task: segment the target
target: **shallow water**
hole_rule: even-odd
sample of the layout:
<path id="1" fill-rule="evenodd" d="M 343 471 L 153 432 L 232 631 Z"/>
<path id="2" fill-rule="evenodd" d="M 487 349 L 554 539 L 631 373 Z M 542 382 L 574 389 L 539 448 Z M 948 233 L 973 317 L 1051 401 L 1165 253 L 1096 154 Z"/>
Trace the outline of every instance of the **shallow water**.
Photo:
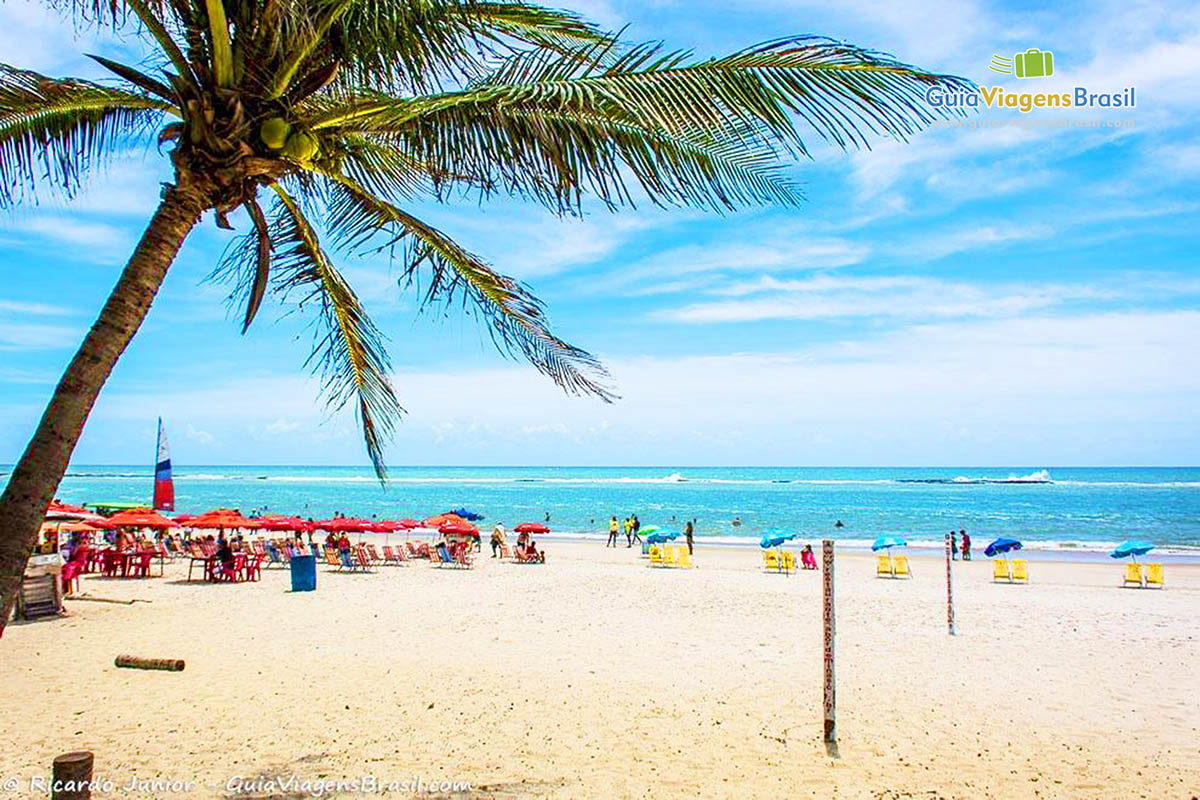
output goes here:
<path id="1" fill-rule="evenodd" d="M 1144 538 L 1172 548 L 1200 547 L 1200 468 L 887 468 L 394 467 L 388 487 L 381 487 L 367 467 L 256 467 L 200 466 L 175 468 L 177 511 L 195 512 L 218 506 L 323 517 L 338 511 L 352 516 L 421 517 L 465 505 L 486 515 L 486 522 L 542 521 L 549 513 L 551 526 L 559 533 L 591 533 L 605 528 L 609 515 L 638 514 L 643 523 L 679 529 L 685 520 L 696 518 L 698 536 L 729 542 L 757 539 L 764 531 L 778 529 L 814 538 L 832 535 L 849 543 L 865 543 L 882 533 L 901 533 L 914 545 L 936 545 L 950 528 L 970 531 L 978 549 L 995 536 L 1019 537 L 1031 548 L 1104 550 L 1127 538 Z M 59 497 L 68 502 L 126 501 L 149 502 L 153 477 L 150 467 L 73 466 L 60 487 Z"/>

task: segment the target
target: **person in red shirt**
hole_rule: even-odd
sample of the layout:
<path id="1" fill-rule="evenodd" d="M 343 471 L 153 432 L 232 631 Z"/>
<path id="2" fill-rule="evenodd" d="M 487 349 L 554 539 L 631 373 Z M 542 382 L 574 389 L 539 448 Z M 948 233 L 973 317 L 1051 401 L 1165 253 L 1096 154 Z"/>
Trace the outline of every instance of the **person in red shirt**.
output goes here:
<path id="1" fill-rule="evenodd" d="M 964 561 L 971 560 L 971 555 L 970 551 L 971 545 L 971 540 L 965 529 L 961 529 L 960 532 L 960 540 L 961 544 L 962 558 Z"/>

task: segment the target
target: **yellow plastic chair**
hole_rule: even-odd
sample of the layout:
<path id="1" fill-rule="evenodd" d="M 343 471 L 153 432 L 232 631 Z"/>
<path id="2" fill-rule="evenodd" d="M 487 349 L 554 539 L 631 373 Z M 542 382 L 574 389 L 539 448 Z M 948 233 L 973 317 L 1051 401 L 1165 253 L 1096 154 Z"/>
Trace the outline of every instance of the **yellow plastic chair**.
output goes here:
<path id="1" fill-rule="evenodd" d="M 890 555 L 881 555 L 877 557 L 877 577 L 894 577 L 894 569 L 891 557 Z"/>
<path id="2" fill-rule="evenodd" d="M 896 577 L 912 577 L 909 567 L 908 557 L 904 555 L 898 555 L 894 557 L 894 573 Z"/>
<path id="3" fill-rule="evenodd" d="M 687 551 L 686 547 L 679 547 L 678 550 L 676 563 L 679 568 L 691 568 L 694 566 L 691 558 L 691 554 Z"/>
<path id="4" fill-rule="evenodd" d="M 790 574 L 796 570 L 795 553 L 785 551 L 781 553 L 781 567 L 783 572 Z"/>
<path id="5" fill-rule="evenodd" d="M 1005 559 L 995 559 L 993 563 L 994 564 L 993 577 L 993 582 L 998 582 L 1002 581 L 1011 582 L 1013 577 L 1010 571 L 1009 562 Z"/>
<path id="6" fill-rule="evenodd" d="M 1141 588 L 1144 586 L 1142 579 L 1141 563 L 1136 562 L 1132 562 L 1126 565 L 1123 586 L 1127 586 L 1132 583 Z"/>
<path id="7" fill-rule="evenodd" d="M 649 550 L 650 566 L 662 566 L 663 562 L 662 551 L 657 545 L 652 545 Z"/>
<path id="8" fill-rule="evenodd" d="M 779 571 L 780 566 L 777 552 L 771 548 L 763 552 L 764 562 L 764 570 L 771 572 L 775 572 Z"/>
<path id="9" fill-rule="evenodd" d="M 1027 562 L 1024 560 L 1012 560 L 1012 568 L 1011 581 L 1028 583 L 1028 577 Z"/>
<path id="10" fill-rule="evenodd" d="M 664 566 L 671 567 L 678 566 L 677 553 L 678 548 L 667 545 L 664 548 Z"/>
<path id="11" fill-rule="evenodd" d="M 1146 563 L 1146 574 L 1145 583 L 1147 587 L 1154 585 L 1161 589 L 1164 587 L 1163 565 L 1160 563 Z"/>

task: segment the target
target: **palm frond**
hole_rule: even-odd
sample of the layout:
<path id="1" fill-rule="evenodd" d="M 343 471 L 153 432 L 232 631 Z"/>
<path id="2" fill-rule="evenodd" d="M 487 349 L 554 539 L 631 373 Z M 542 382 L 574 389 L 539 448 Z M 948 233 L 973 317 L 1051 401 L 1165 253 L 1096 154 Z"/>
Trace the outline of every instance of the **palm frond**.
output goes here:
<path id="1" fill-rule="evenodd" d="M 431 91 L 445 85 L 478 79 L 487 73 L 489 64 L 523 46 L 566 52 L 584 42 L 607 41 L 612 37 L 572 12 L 550 9 L 518 0 L 432 0 L 399 3 L 389 0 L 352 0 L 327 27 L 321 47 L 307 48 L 315 58 L 326 53 L 347 64 L 342 80 L 347 87 L 381 89 L 406 93 Z M 305 29 L 305 38 L 322 27 L 323 14 L 348 0 L 328 0 L 318 4 Z"/>
<path id="2" fill-rule="evenodd" d="M 329 176 L 327 228 L 330 235 L 345 247 L 361 249 L 381 232 L 389 239 L 375 247 L 386 248 L 399 243 L 404 247 L 402 280 L 414 286 L 424 280 L 423 305 L 463 303 L 481 318 L 493 342 L 504 355 L 523 357 L 569 394 L 596 396 L 609 403 L 614 399 L 607 372 L 595 357 L 552 334 L 542 303 L 522 284 L 493 270 L 489 265 L 441 232 L 342 176 Z M 420 269 L 427 265 L 427 275 Z"/>
<path id="3" fill-rule="evenodd" d="M 388 376 L 390 368 L 381 333 L 370 319 L 354 292 L 324 251 L 314 228 L 302 211 L 298 202 L 284 188 L 275 185 L 280 201 L 272 229 L 272 239 L 276 252 L 272 270 L 277 288 L 287 297 L 299 291 L 301 306 L 317 304 L 318 312 L 315 346 L 308 363 L 321 377 L 328 405 L 335 410 L 353 402 L 369 456 L 380 480 L 386 477 L 383 448 L 403 410 L 396 397 Z"/>
<path id="4" fill-rule="evenodd" d="M 76 192 L 89 169 L 104 161 L 123 143 L 148 135 L 164 113 L 176 113 L 171 104 L 136 92 L 104 86 L 77 79 L 54 79 L 0 63 L 0 208 L 16 203 L 25 188 L 32 191 L 43 181 L 69 197 Z"/>

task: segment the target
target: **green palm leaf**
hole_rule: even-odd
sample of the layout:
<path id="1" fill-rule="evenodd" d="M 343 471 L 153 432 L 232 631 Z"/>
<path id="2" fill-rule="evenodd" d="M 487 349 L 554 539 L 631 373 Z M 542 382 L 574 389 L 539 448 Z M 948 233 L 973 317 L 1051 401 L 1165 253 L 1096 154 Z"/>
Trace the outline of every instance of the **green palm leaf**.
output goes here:
<path id="1" fill-rule="evenodd" d="M 353 402 L 369 456 L 381 480 L 387 474 L 383 458 L 383 444 L 390 436 L 402 410 L 388 377 L 390 366 L 380 331 L 370 319 L 354 292 L 323 250 L 315 230 L 294 198 L 280 187 L 275 186 L 280 201 L 271 231 L 275 257 L 272 267 L 276 288 L 286 296 L 299 292 L 300 307 L 316 304 L 318 311 L 314 348 L 308 362 L 319 374 L 325 388 L 327 404 L 336 411 Z"/>
<path id="2" fill-rule="evenodd" d="M 54 79 L 0 63 L 0 208 L 18 201 L 23 189 L 35 190 L 38 184 L 44 184 L 69 196 L 77 191 L 89 169 L 106 160 L 119 147 L 149 134 L 165 113 L 174 112 L 174 107 L 168 103 L 134 92 L 100 85 L 76 79 Z"/>
<path id="3" fill-rule="evenodd" d="M 425 281 L 423 304 L 453 304 L 458 298 L 469 304 L 485 324 L 490 337 L 502 353 L 522 356 L 567 392 L 578 395 L 594 395 L 608 402 L 616 398 L 608 385 L 609 375 L 595 357 L 551 333 L 543 305 L 527 288 L 508 276 L 502 275 L 440 231 L 362 188 L 347 178 L 333 175 L 327 188 L 329 212 L 327 226 L 330 234 L 345 247 L 362 249 L 382 232 L 388 240 L 375 246 L 379 249 L 404 244 L 402 280 L 412 285 Z"/>

